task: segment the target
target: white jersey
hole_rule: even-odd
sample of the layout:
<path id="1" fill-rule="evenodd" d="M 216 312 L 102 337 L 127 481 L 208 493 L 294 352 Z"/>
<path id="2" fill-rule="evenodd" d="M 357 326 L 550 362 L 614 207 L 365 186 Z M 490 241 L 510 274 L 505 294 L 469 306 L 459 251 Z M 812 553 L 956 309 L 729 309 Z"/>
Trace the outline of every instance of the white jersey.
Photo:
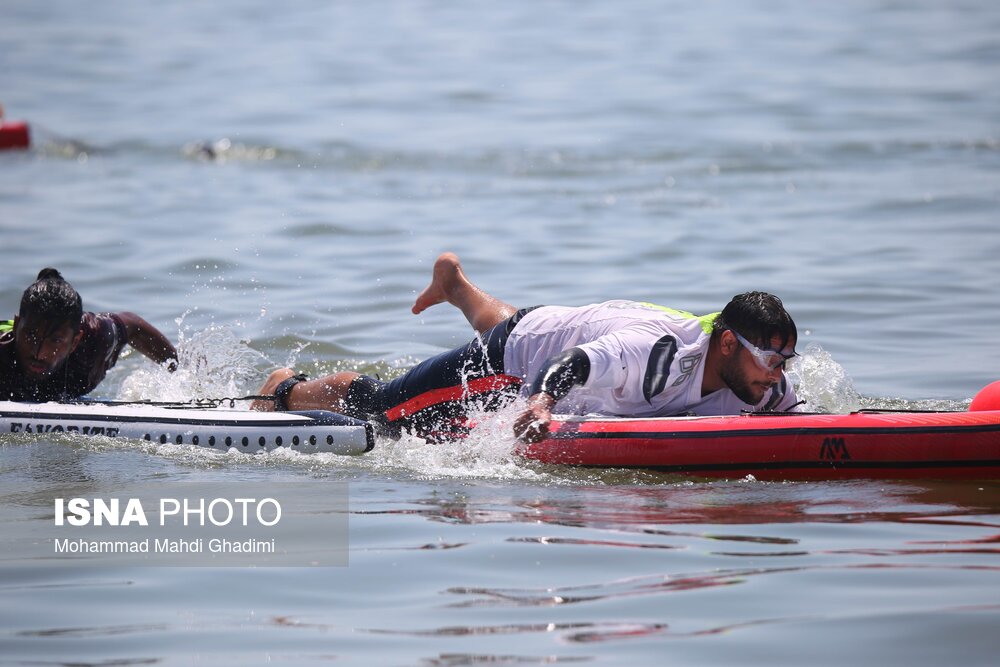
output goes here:
<path id="1" fill-rule="evenodd" d="M 668 416 L 681 414 L 712 415 L 738 414 L 742 411 L 787 410 L 796 403 L 794 391 L 786 375 L 756 406 L 744 403 L 727 387 L 702 397 L 701 390 L 714 315 L 700 317 L 650 304 L 621 300 L 616 300 L 579 307 L 545 306 L 529 312 L 517 323 L 506 342 L 504 353 L 505 373 L 523 379 L 522 393 L 527 395 L 540 370 L 557 354 L 574 347 L 584 350 L 590 362 L 589 376 L 583 385 L 575 387 L 559 403 L 557 412 L 565 414 L 595 414 L 640 417 Z"/>

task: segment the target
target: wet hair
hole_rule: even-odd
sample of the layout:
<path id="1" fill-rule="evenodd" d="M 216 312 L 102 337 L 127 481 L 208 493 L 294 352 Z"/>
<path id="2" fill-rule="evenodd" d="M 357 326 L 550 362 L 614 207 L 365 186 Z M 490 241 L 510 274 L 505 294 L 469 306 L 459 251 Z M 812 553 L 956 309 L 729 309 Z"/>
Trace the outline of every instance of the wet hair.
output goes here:
<path id="1" fill-rule="evenodd" d="M 22 319 L 42 320 L 54 327 L 69 324 L 75 329 L 79 328 L 83 313 L 81 296 L 69 283 L 65 281 L 59 271 L 53 268 L 44 268 L 39 273 L 36 281 L 23 292 L 18 316 Z"/>
<path id="2" fill-rule="evenodd" d="M 729 329 L 737 332 L 747 339 L 763 349 L 770 349 L 774 338 L 780 341 L 779 349 L 783 349 L 797 340 L 797 330 L 795 324 L 778 297 L 765 292 L 753 291 L 734 296 L 713 323 L 713 332 L 719 332 Z"/>

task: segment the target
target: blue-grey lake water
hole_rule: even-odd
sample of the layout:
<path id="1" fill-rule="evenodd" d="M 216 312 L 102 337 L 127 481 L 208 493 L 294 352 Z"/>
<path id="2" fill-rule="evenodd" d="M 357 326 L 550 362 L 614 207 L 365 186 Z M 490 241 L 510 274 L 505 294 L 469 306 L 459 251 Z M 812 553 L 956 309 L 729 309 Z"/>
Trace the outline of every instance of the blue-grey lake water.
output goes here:
<path id="1" fill-rule="evenodd" d="M 0 11 L 0 100 L 8 117 L 31 123 L 32 149 L 0 152 L 0 316 L 15 314 L 21 293 L 43 266 L 55 266 L 81 291 L 86 309 L 137 311 L 180 345 L 183 367 L 172 376 L 132 353 L 122 359 L 96 394 L 106 398 L 171 400 L 251 394 L 273 366 L 292 365 L 315 376 L 344 368 L 390 375 L 469 338 L 460 313 L 442 305 L 414 317 L 408 310 L 440 251 L 455 251 L 479 285 L 518 306 L 634 298 L 699 312 L 716 311 L 735 293 L 757 288 L 779 294 L 799 325 L 801 358 L 792 369 L 800 392 L 816 408 L 838 412 L 866 406 L 960 409 L 984 386 L 1000 378 L 1000 3 L 854 0 L 836 3 L 766 1 L 296 2 L 127 3 L 7 0 Z M 283 452 L 254 456 L 96 439 L 0 436 L 0 531 L 17 535 L 50 521 L 54 494 L 110 495 L 123 484 L 242 483 L 263 494 L 272 484 L 323 481 L 349 485 L 349 566 L 326 568 L 101 568 L 42 565 L 11 549 L 0 558 L 0 663 L 21 665 L 278 664 L 454 665 L 511 664 L 694 665 L 995 664 L 1000 642 L 1000 487 L 999 483 L 694 481 L 649 473 L 548 468 L 517 459 L 507 430 L 494 426 L 455 446 L 384 440 L 358 458 Z"/>

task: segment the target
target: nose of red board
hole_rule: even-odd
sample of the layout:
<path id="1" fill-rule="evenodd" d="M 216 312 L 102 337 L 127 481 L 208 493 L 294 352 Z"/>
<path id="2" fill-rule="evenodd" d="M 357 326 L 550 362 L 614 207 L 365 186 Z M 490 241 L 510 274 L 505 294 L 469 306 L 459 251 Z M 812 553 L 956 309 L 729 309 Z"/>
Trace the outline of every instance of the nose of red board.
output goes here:
<path id="1" fill-rule="evenodd" d="M 969 409 L 971 411 L 979 411 L 1000 410 L 1000 381 L 996 381 L 988 385 L 977 393 L 972 402 Z"/>
<path id="2" fill-rule="evenodd" d="M 0 150 L 5 149 L 25 149 L 29 147 L 30 143 L 30 137 L 28 125 L 24 122 L 20 121 L 9 121 L 5 122 L 0 119 Z"/>

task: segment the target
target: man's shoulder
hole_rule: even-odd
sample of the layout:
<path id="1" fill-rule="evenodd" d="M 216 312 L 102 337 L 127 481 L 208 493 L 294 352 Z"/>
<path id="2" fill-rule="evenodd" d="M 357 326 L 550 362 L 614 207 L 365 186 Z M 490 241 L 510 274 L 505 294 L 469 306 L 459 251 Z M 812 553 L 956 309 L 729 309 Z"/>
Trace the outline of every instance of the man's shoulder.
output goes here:
<path id="1" fill-rule="evenodd" d="M 81 324 L 84 340 L 104 341 L 113 344 L 117 343 L 119 339 L 124 342 L 127 336 L 127 329 L 124 321 L 118 313 L 110 312 L 85 312 L 82 317 Z"/>
<path id="2" fill-rule="evenodd" d="M 109 327 L 124 327 L 125 323 L 120 314 L 116 312 L 90 312 L 88 311 L 83 313 L 81 321 L 81 327 L 93 329 L 103 329 Z"/>
<path id="3" fill-rule="evenodd" d="M 81 330 L 83 334 L 80 344 L 70 357 L 72 363 L 89 369 L 94 363 L 102 363 L 109 367 L 125 345 L 128 343 L 127 330 L 123 321 L 116 313 L 106 312 L 99 313 L 85 312 L 81 321 Z"/>
<path id="4" fill-rule="evenodd" d="M 710 338 L 710 333 L 706 333 L 696 320 L 678 319 L 667 317 L 658 317 L 654 315 L 648 318 L 636 319 L 624 324 L 619 331 L 621 335 L 629 337 L 637 342 L 643 339 L 654 341 L 667 337 L 673 339 L 677 347 L 688 349 L 700 348 L 706 345 Z"/>

